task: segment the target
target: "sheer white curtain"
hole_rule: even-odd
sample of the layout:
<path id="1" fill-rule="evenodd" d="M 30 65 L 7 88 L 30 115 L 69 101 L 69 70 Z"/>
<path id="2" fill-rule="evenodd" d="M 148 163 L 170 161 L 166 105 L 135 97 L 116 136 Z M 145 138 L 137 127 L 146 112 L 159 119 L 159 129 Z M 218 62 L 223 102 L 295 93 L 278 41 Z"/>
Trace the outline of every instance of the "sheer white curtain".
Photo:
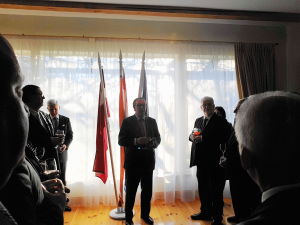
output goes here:
<path id="1" fill-rule="evenodd" d="M 122 50 L 128 93 L 129 115 L 133 114 L 132 101 L 137 97 L 142 54 L 146 51 L 146 71 L 148 83 L 148 91 L 150 116 L 156 119 L 162 139 L 160 146 L 156 150 L 156 168 L 154 172 L 154 192 L 153 199 L 163 199 L 168 203 L 172 203 L 177 198 L 186 201 L 194 200 L 197 192 L 195 169 L 189 168 L 190 150 L 191 145 L 188 140 L 188 136 L 192 129 L 195 119 L 202 115 L 200 108 L 200 99 L 204 96 L 212 96 L 215 100 L 215 104 L 223 106 L 227 113 L 228 120 L 232 122 L 233 118 L 233 109 L 238 100 L 235 73 L 233 44 L 182 42 L 88 39 L 15 37 L 9 36 L 9 40 L 13 46 L 20 62 L 22 72 L 25 76 L 25 84 L 35 84 L 41 87 L 46 99 L 57 98 L 61 107 L 61 114 L 68 116 L 71 120 L 74 133 L 74 140 L 70 147 L 67 174 L 68 185 L 72 189 L 71 196 L 73 204 L 92 205 L 101 203 L 115 205 L 112 175 L 110 169 L 108 182 L 104 185 L 92 172 L 95 150 L 96 123 L 99 85 L 99 77 L 97 61 L 97 54 L 100 53 L 105 75 L 106 88 L 111 117 L 109 118 L 113 155 L 117 180 L 119 184 L 119 147 L 117 143 L 119 129 L 118 120 L 119 72 L 119 51 Z M 43 110 L 47 111 L 44 105 Z"/>

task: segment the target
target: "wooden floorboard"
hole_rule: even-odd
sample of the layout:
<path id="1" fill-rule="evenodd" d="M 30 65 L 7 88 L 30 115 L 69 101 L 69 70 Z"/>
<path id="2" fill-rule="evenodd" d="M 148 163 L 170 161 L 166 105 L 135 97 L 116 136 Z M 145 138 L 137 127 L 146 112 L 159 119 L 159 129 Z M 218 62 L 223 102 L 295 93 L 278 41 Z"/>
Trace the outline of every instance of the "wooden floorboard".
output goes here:
<path id="1" fill-rule="evenodd" d="M 157 200 L 152 203 L 151 215 L 154 219 L 156 225 L 210 225 L 212 222 L 200 221 L 194 221 L 190 219 L 190 215 L 198 212 L 199 208 L 199 201 L 187 202 L 176 201 L 176 204 L 165 204 L 162 200 Z M 110 211 L 117 207 L 109 206 L 105 206 L 101 205 L 96 207 L 88 208 L 90 207 L 72 207 L 72 212 L 65 212 L 65 225 L 118 225 L 125 224 L 124 221 L 120 221 L 112 219 L 109 216 Z M 230 199 L 226 199 L 224 209 L 224 224 L 226 224 L 226 217 L 233 215 L 233 212 Z M 134 225 L 144 225 L 140 218 L 140 207 L 135 205 L 134 209 L 136 213 L 133 219 Z"/>

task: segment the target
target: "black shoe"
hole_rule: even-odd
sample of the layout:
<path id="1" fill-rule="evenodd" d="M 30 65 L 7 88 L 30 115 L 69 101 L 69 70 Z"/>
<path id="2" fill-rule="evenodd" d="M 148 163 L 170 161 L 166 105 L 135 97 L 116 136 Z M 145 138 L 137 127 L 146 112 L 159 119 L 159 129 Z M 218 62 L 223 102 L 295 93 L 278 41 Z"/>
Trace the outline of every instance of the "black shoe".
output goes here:
<path id="1" fill-rule="evenodd" d="M 141 217 L 141 218 L 146 224 L 153 225 L 154 223 L 153 217 L 152 219 L 149 215 L 148 217 Z"/>
<path id="2" fill-rule="evenodd" d="M 130 221 L 126 221 L 125 224 L 126 225 L 134 225 L 133 221 L 131 219 Z"/>
<path id="3" fill-rule="evenodd" d="M 235 216 L 232 216 L 227 218 L 227 222 L 235 224 L 241 222 L 241 219 L 240 218 Z"/>
<path id="4" fill-rule="evenodd" d="M 210 225 L 226 225 L 224 224 L 223 224 L 222 220 L 214 220 L 212 224 Z"/>
<path id="5" fill-rule="evenodd" d="M 65 207 L 65 211 L 69 212 L 72 211 L 72 208 L 66 205 Z"/>
<path id="6" fill-rule="evenodd" d="M 210 215 L 202 213 L 199 213 L 191 215 L 191 219 L 194 220 L 209 220 L 207 221 L 212 220 L 212 217 Z"/>
<path id="7" fill-rule="evenodd" d="M 65 193 L 70 193 L 70 189 L 66 186 L 65 187 Z"/>

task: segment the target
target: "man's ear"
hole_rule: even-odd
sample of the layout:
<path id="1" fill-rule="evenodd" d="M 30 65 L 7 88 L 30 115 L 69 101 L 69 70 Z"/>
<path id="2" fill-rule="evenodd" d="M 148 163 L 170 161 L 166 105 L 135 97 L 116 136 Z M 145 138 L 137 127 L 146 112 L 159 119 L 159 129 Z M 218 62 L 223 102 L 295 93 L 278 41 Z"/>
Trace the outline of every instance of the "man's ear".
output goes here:
<path id="1" fill-rule="evenodd" d="M 240 158 L 242 166 L 245 170 L 249 170 L 249 169 L 253 168 L 255 162 L 253 154 L 250 150 L 242 145 L 239 146 L 240 150 Z"/>

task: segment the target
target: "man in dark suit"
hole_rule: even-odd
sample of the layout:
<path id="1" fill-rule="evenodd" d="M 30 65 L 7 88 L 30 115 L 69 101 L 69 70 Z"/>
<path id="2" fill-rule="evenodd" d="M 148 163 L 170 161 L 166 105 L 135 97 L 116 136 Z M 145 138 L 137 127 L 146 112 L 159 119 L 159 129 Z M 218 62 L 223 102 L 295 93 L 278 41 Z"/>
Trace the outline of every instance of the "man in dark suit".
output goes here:
<path id="1" fill-rule="evenodd" d="M 141 218 L 148 224 L 154 224 L 153 219 L 149 216 L 151 207 L 152 189 L 152 183 L 153 171 L 155 167 L 155 149 L 159 145 L 161 140 L 156 121 L 152 118 L 145 115 L 146 103 L 143 98 L 138 98 L 133 101 L 133 107 L 135 111 L 135 115 L 129 117 L 123 120 L 119 135 L 118 144 L 125 147 L 125 163 L 124 161 L 125 175 L 126 194 L 125 209 L 126 225 L 134 225 L 132 220 L 133 214 L 132 212 L 136 193 L 139 183 L 141 183 Z"/>
<path id="2" fill-rule="evenodd" d="M 58 147 L 59 153 L 60 171 L 61 175 L 60 177 L 64 184 L 65 185 L 66 185 L 65 174 L 66 174 L 66 170 L 68 155 L 68 150 L 71 143 L 73 139 L 73 133 L 70 120 L 68 117 L 59 114 L 59 106 L 57 100 L 51 99 L 47 102 L 47 108 L 49 112 L 50 119 L 51 119 L 54 131 L 54 135 L 55 133 L 56 135 L 58 130 L 63 131 L 64 135 L 64 140 L 62 144 Z"/>
<path id="3" fill-rule="evenodd" d="M 275 91 L 277 92 L 267 92 L 248 97 L 241 105 L 237 112 L 235 128 L 237 138 L 239 145 L 239 149 L 242 165 L 247 171 L 251 177 L 258 185 L 262 192 L 262 202 L 248 220 L 238 224 L 240 225 L 280 225 L 284 224 L 289 225 L 296 225 L 300 224 L 298 215 L 300 210 L 299 204 L 300 200 L 300 166 L 299 162 L 300 156 L 299 146 L 300 134 L 299 130 L 300 118 L 300 96 L 289 92 Z"/>
<path id="4" fill-rule="evenodd" d="M 223 213 L 223 192 L 226 180 L 225 175 L 225 170 L 219 164 L 220 157 L 222 153 L 219 146 L 225 143 L 230 134 L 230 127 L 225 119 L 219 116 L 214 113 L 214 99 L 206 96 L 201 99 L 201 109 L 203 112 L 204 116 L 195 120 L 194 128 L 198 128 L 198 132 L 192 132 L 188 139 L 192 142 L 190 167 L 197 166 L 197 175 L 199 196 L 201 203 L 201 212 L 198 213 L 191 216 L 191 220 L 209 220 L 213 219 L 213 225 L 222 225 Z"/>
<path id="5" fill-rule="evenodd" d="M 43 105 L 44 98 L 43 93 L 39 87 L 35 85 L 27 85 L 22 88 L 23 94 L 22 101 L 28 106 L 30 115 L 29 116 L 29 129 L 28 140 L 33 146 L 37 148 L 36 156 L 40 159 L 55 158 L 57 162 L 59 162 L 57 153 L 56 148 L 63 140 L 63 138 L 54 136 L 54 132 L 52 124 L 47 114 L 40 110 Z"/>
<path id="6" fill-rule="evenodd" d="M 66 171 L 68 155 L 68 150 L 71 143 L 73 139 L 73 133 L 70 120 L 68 117 L 59 114 L 59 110 L 60 108 L 58 102 L 54 99 L 50 99 L 47 103 L 47 108 L 49 112 L 49 117 L 51 120 L 53 126 L 54 134 L 58 136 L 63 135 L 64 139 L 62 143 L 58 146 L 57 151 L 58 149 L 58 155 L 60 166 L 60 178 L 65 186 L 65 189 L 68 194 L 70 190 L 66 185 Z M 70 206 L 66 205 L 65 210 L 66 211 L 70 211 L 72 210 Z M 63 132 L 63 134 L 59 134 L 58 135 L 58 131 Z"/>

